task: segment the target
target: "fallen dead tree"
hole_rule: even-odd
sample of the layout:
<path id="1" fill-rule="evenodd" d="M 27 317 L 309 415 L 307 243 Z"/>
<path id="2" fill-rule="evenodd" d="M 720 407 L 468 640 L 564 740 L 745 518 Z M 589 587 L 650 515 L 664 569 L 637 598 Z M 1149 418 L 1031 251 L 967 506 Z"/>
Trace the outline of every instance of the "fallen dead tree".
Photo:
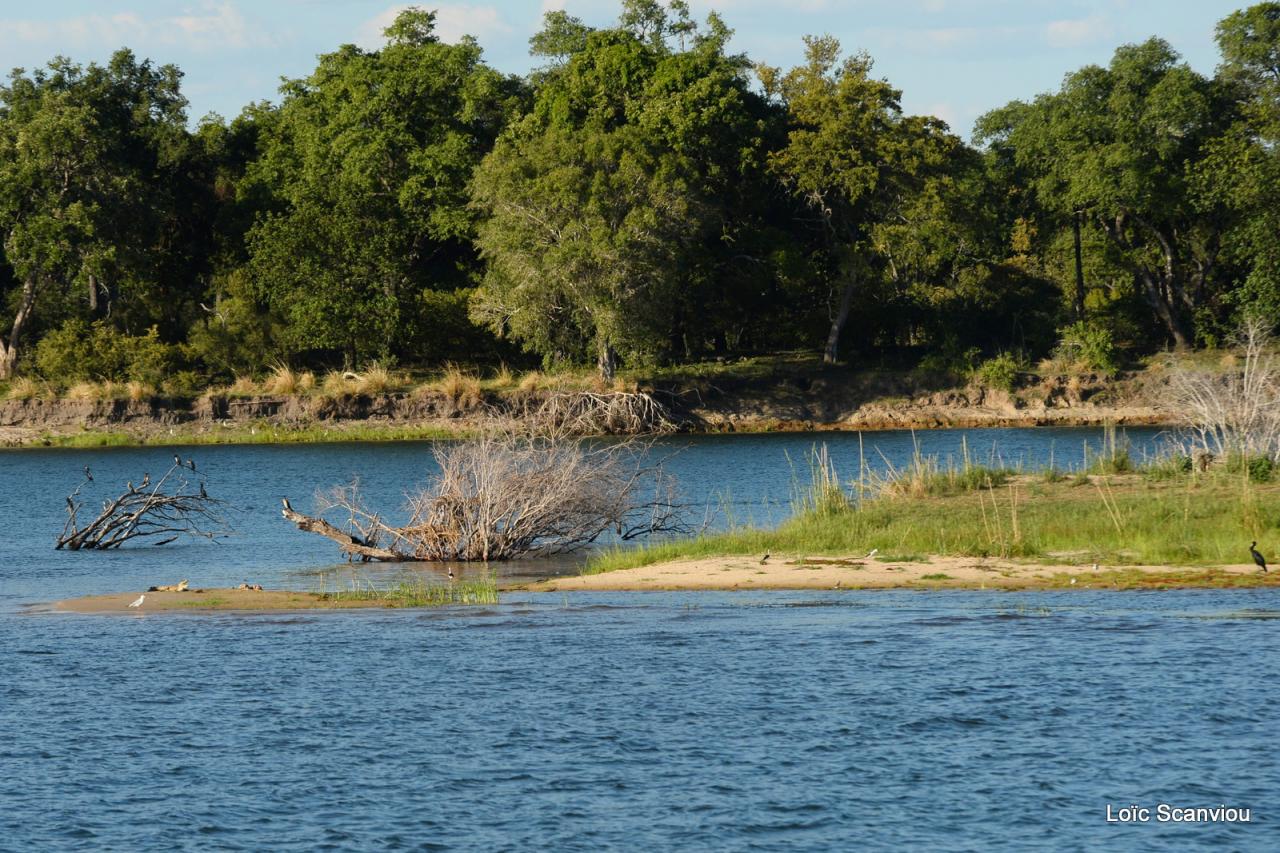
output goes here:
<path id="1" fill-rule="evenodd" d="M 175 455 L 173 465 L 154 483 L 145 473 L 136 487 L 131 480 L 117 497 L 103 500 L 98 514 L 82 524 L 80 519 L 85 508 L 81 493 L 95 483 L 90 469 L 86 466 L 84 480 L 66 500 L 68 519 L 56 543 L 56 549 L 81 550 L 110 550 L 136 539 L 164 537 L 149 543 L 155 545 L 169 544 L 183 535 L 212 539 L 228 534 L 229 527 L 221 513 L 224 502 L 208 495 L 204 482 L 195 470 L 195 464 L 191 459 L 184 463 Z"/>
<path id="2" fill-rule="evenodd" d="M 439 444 L 432 453 L 440 470 L 422 490 L 407 497 L 408 522 L 400 527 L 388 523 L 380 513 L 365 506 L 356 483 L 318 495 L 318 516 L 303 516 L 285 499 L 283 516 L 301 529 L 333 539 L 350 560 L 373 561 L 493 561 L 576 551 L 609 533 L 624 540 L 652 534 L 689 532 L 676 497 L 675 484 L 651 457 L 651 446 L 634 439 L 608 443 L 578 441 L 563 433 L 531 434 L 505 426 L 470 441 Z M 323 517 L 341 515 L 338 525 Z"/>
<path id="3" fill-rule="evenodd" d="M 651 394 L 643 392 L 556 392 L 541 400 L 526 405 L 519 414 L 528 429 L 562 435 L 624 435 L 661 434 L 673 432 L 677 425 L 666 407 Z"/>

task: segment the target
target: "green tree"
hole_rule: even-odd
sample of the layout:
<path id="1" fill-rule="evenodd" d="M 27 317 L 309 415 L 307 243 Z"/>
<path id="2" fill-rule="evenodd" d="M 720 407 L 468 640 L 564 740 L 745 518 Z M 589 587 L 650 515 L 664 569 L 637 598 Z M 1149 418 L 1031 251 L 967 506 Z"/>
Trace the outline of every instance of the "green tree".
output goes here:
<path id="1" fill-rule="evenodd" d="M 914 190 L 940 149 L 954 144 L 941 121 L 902 116 L 899 91 L 883 80 L 871 77 L 871 60 L 865 53 L 841 59 L 840 43 L 830 36 L 806 38 L 806 63 L 782 75 L 774 69 L 761 69 L 766 89 L 779 93 L 788 111 L 789 130 L 785 147 L 770 154 L 770 169 L 793 196 L 802 201 L 822 233 L 836 270 L 833 311 L 823 351 L 824 362 L 834 364 L 859 284 L 868 284 L 880 276 L 872 233 Z"/>
<path id="2" fill-rule="evenodd" d="M 477 172 L 473 197 L 487 217 L 478 241 L 489 267 L 473 303 L 473 315 L 501 335 L 512 337 L 550 361 L 594 355 L 603 378 L 611 379 L 619 357 L 642 361 L 665 357 L 688 328 L 702 283 L 712 279 L 743 225 L 729 207 L 759 148 L 761 100 L 749 91 L 745 60 L 724 53 L 729 33 L 714 15 L 703 33 L 692 25 L 682 4 L 673 5 L 674 17 L 652 2 L 626 2 L 617 28 L 590 31 L 562 14 L 548 14 L 546 28 L 532 40 L 536 52 L 563 57 L 558 65 L 545 69 L 532 111 L 505 135 Z"/>
<path id="3" fill-rule="evenodd" d="M 1120 262 L 1131 272 L 1156 320 L 1179 347 L 1191 346 L 1194 338 L 1193 316 L 1212 299 L 1221 241 L 1221 211 L 1204 205 L 1189 186 L 1189 179 L 1206 146 L 1230 122 L 1231 104 L 1221 87 L 1190 69 L 1166 43 L 1156 39 L 1119 48 L 1108 68 L 1088 66 L 1068 76 L 1059 92 L 1040 96 L 1031 104 L 1015 102 L 980 119 L 978 137 L 1021 169 L 1038 205 L 1064 222 L 1078 210 L 1087 213 L 1107 237 Z"/>
<path id="4" fill-rule="evenodd" d="M 349 362 L 372 356 L 415 355 L 405 344 L 428 335 L 432 318 L 417 315 L 424 289 L 452 290 L 467 285 L 477 269 L 472 240 L 476 220 L 466 192 L 471 173 L 519 103 L 520 85 L 483 65 L 479 46 L 469 38 L 451 46 L 437 40 L 432 13 L 410 8 L 386 30 L 388 45 L 371 53 L 350 45 L 322 57 L 312 76 L 286 84 L 280 111 L 264 130 L 261 158 L 253 164 L 246 180 L 266 188 L 276 201 L 249 233 L 250 272 L 264 303 L 285 319 L 284 343 L 293 351 L 336 350 Z"/>
<path id="5" fill-rule="evenodd" d="M 179 91 L 180 72 L 173 66 L 155 67 L 122 49 L 104 66 L 80 66 L 60 57 L 29 76 L 19 68 L 0 89 L 0 234 L 15 283 L 2 295 L 12 318 L 5 336 L 0 336 L 0 378 L 11 377 L 40 305 L 57 307 L 74 289 L 84 294 L 89 314 L 101 317 L 121 294 L 137 299 L 158 276 L 155 248 L 162 243 L 174 211 L 172 194 L 185 130 L 185 102 Z"/>

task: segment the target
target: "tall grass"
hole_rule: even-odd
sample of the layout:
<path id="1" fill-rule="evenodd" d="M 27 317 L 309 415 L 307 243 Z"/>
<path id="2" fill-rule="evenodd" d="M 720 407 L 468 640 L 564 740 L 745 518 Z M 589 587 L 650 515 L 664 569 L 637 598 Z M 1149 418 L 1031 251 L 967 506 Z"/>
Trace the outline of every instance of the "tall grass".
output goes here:
<path id="1" fill-rule="evenodd" d="M 811 458 L 811 483 L 795 503 L 797 513 L 775 530 L 737 529 L 684 541 L 658 543 L 633 550 L 603 552 L 588 563 L 587 572 L 606 571 L 674 559 L 769 553 L 851 555 L 878 549 L 883 556 L 922 554 L 1034 559 L 1049 563 L 1075 564 L 1097 562 L 1118 566 L 1142 564 L 1197 566 L 1248 562 L 1248 543 L 1256 538 L 1263 550 L 1280 551 L 1273 521 L 1280 518 L 1280 486 L 1261 482 L 1244 471 L 1235 474 L 1221 467 L 1208 474 L 1166 468 L 1158 478 L 1133 474 L 1079 474 L 1081 483 L 991 470 L 965 459 L 946 470 L 923 462 L 860 484 L 865 496 L 837 508 L 819 497 L 830 492 L 836 476 L 827 456 L 816 451 Z M 1105 460 L 1120 459 L 1119 449 L 1098 454 Z"/>

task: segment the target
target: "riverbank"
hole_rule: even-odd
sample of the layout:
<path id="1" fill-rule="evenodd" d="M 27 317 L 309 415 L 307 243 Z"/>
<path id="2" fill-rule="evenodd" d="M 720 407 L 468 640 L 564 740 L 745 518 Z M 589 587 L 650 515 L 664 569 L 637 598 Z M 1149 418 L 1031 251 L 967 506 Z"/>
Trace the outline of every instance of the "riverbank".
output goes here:
<path id="1" fill-rule="evenodd" d="M 636 568 L 548 580 L 523 587 L 534 592 L 607 591 L 889 590 L 893 589 L 947 590 L 1106 590 L 1280 587 L 1280 573 L 1262 575 L 1255 566 L 1242 564 L 1208 568 L 1140 565 L 1119 567 L 1034 563 L 979 557 L 929 556 L 908 562 L 852 557 L 791 557 L 772 554 L 766 563 L 752 557 L 724 557 L 678 560 Z"/>
<path id="2" fill-rule="evenodd" d="M 663 407 L 678 430 L 691 433 L 766 432 L 1040 426 L 1161 425 L 1176 423 L 1176 415 L 1159 404 L 1168 397 L 1166 371 L 1155 366 L 1110 377 L 1020 374 L 1011 390 L 991 389 L 920 371 L 864 370 L 822 366 L 809 357 L 779 357 L 732 364 L 694 365 L 674 371 L 629 375 L 614 389 L 651 394 Z M 240 382 L 232 389 L 212 389 L 195 398 L 150 396 L 133 399 L 68 399 L 53 395 L 0 399 L 0 446 L 99 446 L 272 443 L 460 438 L 472 435 L 494 416 L 520 418 L 553 398 L 594 393 L 589 376 L 540 377 L 538 382 L 482 380 L 467 377 L 410 388 L 373 390 L 356 382 L 320 390 L 268 393 L 269 383 Z"/>

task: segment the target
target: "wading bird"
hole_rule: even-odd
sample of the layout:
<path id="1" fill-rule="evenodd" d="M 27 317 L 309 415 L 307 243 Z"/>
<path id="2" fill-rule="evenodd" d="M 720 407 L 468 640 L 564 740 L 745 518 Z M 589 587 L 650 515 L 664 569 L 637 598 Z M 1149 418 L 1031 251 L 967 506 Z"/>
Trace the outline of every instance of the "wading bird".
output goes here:
<path id="1" fill-rule="evenodd" d="M 127 606 L 130 608 L 138 608 L 142 606 L 144 602 L 145 598 L 145 594 L 142 594 L 134 601 Z"/>
<path id="2" fill-rule="evenodd" d="M 455 579 L 455 575 L 451 567 L 449 570 L 448 568 L 448 577 L 451 581 Z"/>
<path id="3" fill-rule="evenodd" d="M 91 472 L 90 468 L 86 465 L 83 470 L 86 478 L 89 482 L 93 482 L 94 479 Z"/>
<path id="4" fill-rule="evenodd" d="M 1251 542 L 1250 553 L 1255 564 L 1260 567 L 1264 574 L 1268 572 L 1266 561 L 1263 555 L 1256 550 L 1257 541 Z"/>
<path id="5" fill-rule="evenodd" d="M 874 548 L 862 559 L 870 559 L 874 557 L 878 554 L 878 548 Z"/>
<path id="6" fill-rule="evenodd" d="M 763 557 L 761 558 L 760 563 L 762 565 L 766 564 L 769 559 L 771 555 L 770 553 L 765 553 Z"/>

